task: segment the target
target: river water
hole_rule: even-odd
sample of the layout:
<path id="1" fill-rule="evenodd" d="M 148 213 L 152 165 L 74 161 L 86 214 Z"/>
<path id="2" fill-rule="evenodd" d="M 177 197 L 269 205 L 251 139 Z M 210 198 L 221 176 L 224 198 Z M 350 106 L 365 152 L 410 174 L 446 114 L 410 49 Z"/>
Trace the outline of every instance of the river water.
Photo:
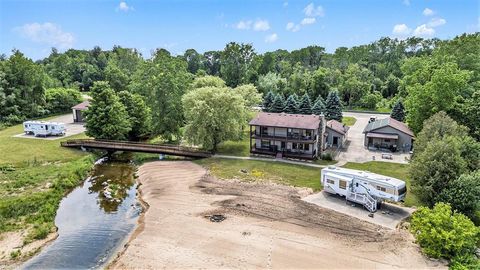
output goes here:
<path id="1" fill-rule="evenodd" d="M 105 265 L 126 241 L 129 235 L 135 227 L 139 215 L 141 211 L 141 207 L 136 198 L 136 187 L 134 177 L 134 166 L 129 162 L 108 161 L 106 162 L 97 162 L 90 177 L 80 186 L 76 188 L 62 200 L 55 219 L 55 223 L 58 228 L 58 238 L 45 248 L 36 256 L 25 263 L 21 268 L 28 269 L 89 269 L 100 268 Z"/>

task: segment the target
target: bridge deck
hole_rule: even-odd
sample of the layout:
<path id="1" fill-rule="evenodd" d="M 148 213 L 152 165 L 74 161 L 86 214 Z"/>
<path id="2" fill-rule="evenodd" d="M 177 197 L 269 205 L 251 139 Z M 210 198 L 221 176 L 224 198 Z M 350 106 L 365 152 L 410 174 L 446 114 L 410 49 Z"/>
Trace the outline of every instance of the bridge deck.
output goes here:
<path id="1" fill-rule="evenodd" d="M 187 147 L 171 145 L 166 145 L 146 143 L 121 141 L 103 140 L 81 139 L 76 140 L 68 140 L 60 143 L 62 147 L 71 147 L 76 148 L 81 147 L 91 149 L 98 149 L 110 151 L 116 151 L 139 152 L 163 154 L 181 156 L 199 158 L 204 158 L 212 156 L 211 152 L 199 150 L 199 149 Z"/>

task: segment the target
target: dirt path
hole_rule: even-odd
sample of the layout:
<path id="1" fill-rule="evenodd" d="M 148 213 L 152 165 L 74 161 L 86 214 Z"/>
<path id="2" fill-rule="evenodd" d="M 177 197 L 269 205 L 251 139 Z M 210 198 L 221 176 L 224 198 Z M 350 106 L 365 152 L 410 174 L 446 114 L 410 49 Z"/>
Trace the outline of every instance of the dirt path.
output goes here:
<path id="1" fill-rule="evenodd" d="M 308 190 L 301 190 L 274 184 L 256 184 L 217 180 L 208 176 L 203 168 L 190 162 L 151 162 L 140 167 L 139 172 L 141 185 L 140 190 L 142 198 L 149 206 L 137 230 L 123 253 L 110 266 L 115 269 L 200 268 L 287 268 L 372 269 L 411 268 L 420 269 L 436 266 L 431 262 L 426 260 L 419 252 L 408 233 L 399 231 L 390 232 L 372 224 L 303 202 L 300 197 L 308 194 Z M 219 223 L 210 222 L 205 216 L 210 214 L 225 214 L 227 219 Z"/>

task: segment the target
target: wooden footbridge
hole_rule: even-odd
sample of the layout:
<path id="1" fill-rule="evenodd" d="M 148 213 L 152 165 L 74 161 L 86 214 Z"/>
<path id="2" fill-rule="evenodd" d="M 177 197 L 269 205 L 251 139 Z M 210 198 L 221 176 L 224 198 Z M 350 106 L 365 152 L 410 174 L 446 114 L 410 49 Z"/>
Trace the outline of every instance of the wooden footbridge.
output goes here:
<path id="1" fill-rule="evenodd" d="M 212 157 L 212 152 L 204 151 L 194 148 L 172 145 L 158 144 L 135 142 L 122 141 L 104 140 L 82 139 L 77 139 L 75 140 L 68 140 L 60 143 L 62 147 L 66 147 L 88 149 L 96 149 L 110 151 L 110 152 L 115 151 L 138 152 L 162 154 L 188 157 L 195 158 L 203 158 Z"/>

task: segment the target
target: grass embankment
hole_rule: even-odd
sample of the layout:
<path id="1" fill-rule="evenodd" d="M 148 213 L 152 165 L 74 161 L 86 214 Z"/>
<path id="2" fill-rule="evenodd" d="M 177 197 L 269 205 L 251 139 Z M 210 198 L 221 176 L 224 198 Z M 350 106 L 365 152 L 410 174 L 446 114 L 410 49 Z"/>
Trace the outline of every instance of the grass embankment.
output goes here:
<path id="1" fill-rule="evenodd" d="M 66 193 L 81 182 L 92 167 L 93 157 L 79 151 L 60 147 L 60 141 L 68 139 L 86 137 L 82 134 L 56 140 L 50 140 L 17 138 L 12 136 L 24 132 L 21 124 L 0 131 L 0 181 L 0 233 L 11 231 L 25 230 L 29 233 L 24 240 L 25 244 L 35 239 L 41 239 L 47 236 L 54 227 L 54 218 L 60 201 Z"/>
<path id="2" fill-rule="evenodd" d="M 321 190 L 320 179 L 320 169 L 316 168 L 277 162 L 260 161 L 252 160 L 241 160 L 212 158 L 193 161 L 196 163 L 205 167 L 216 177 L 222 179 L 237 179 L 245 181 L 272 182 L 299 187 L 309 187 L 316 191 Z M 247 173 L 241 171 L 243 170 Z"/>
<path id="3" fill-rule="evenodd" d="M 356 123 L 357 119 L 355 117 L 351 117 L 345 116 L 342 118 L 342 123 L 347 126 L 352 126 Z"/>
<path id="4" fill-rule="evenodd" d="M 404 202 L 405 206 L 420 206 L 421 204 L 416 196 L 412 193 L 410 187 L 411 185 L 408 173 L 409 164 L 402 164 L 386 162 L 376 161 L 372 161 L 364 163 L 356 163 L 350 162 L 341 167 L 352 169 L 363 170 L 388 176 L 400 179 L 405 181 L 407 186 L 407 195 Z"/>

